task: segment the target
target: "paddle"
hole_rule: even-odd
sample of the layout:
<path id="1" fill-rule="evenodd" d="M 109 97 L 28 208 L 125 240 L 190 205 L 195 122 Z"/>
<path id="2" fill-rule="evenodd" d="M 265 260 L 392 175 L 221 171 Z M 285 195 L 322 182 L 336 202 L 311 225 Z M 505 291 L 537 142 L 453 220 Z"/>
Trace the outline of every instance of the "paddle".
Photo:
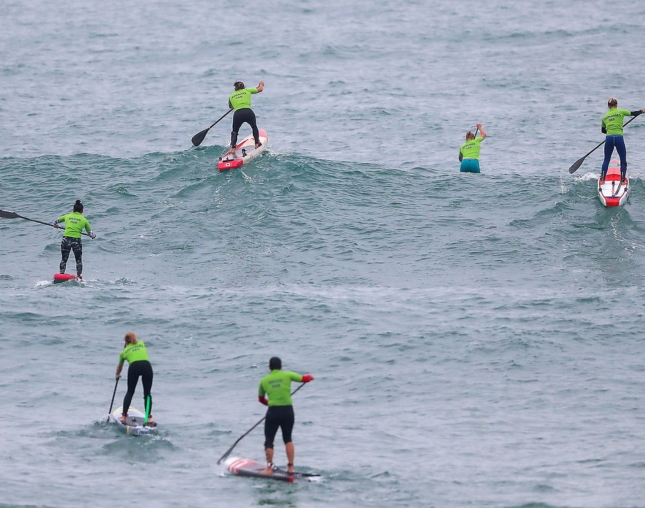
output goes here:
<path id="1" fill-rule="evenodd" d="M 238 443 L 259 425 L 267 418 L 265 416 L 239 438 L 235 442 L 225 453 L 217 462 L 218 465 L 225 459 L 227 458 Z M 291 393 L 292 396 L 301 388 L 307 383 L 303 383 Z"/>
<path id="2" fill-rule="evenodd" d="M 581 158 L 574 163 L 569 169 L 569 173 L 572 174 L 580 167 L 586 158 L 587 157 L 606 142 L 606 140 L 605 140 L 599 144 L 593 149 Z M 623 126 L 624 127 L 626 126 L 636 118 L 636 116 L 635 116 L 625 123 Z"/>
<path id="3" fill-rule="evenodd" d="M 229 109 L 226 113 L 215 122 L 208 128 L 200 132 L 194 136 L 193 136 L 192 140 L 192 144 L 195 146 L 199 146 L 203 141 L 209 130 L 213 127 L 218 123 L 232 111 L 233 111 L 233 109 Z"/>
<path id="4" fill-rule="evenodd" d="M 59 229 L 61 229 L 50 223 L 44 222 L 37 220 L 31 219 L 20 215 L 14 212 L 0 210 L 0 217 L 3 218 L 10 219 L 19 218 L 30 221 L 45 225 Z M 80 233 L 86 236 L 90 236 L 87 232 Z"/>
<path id="5" fill-rule="evenodd" d="M 118 383 L 120 378 L 117 378 L 115 384 L 114 390 L 108 414 L 107 422 L 109 422 L 109 420 L 112 410 L 114 400 L 117 389 Z"/>

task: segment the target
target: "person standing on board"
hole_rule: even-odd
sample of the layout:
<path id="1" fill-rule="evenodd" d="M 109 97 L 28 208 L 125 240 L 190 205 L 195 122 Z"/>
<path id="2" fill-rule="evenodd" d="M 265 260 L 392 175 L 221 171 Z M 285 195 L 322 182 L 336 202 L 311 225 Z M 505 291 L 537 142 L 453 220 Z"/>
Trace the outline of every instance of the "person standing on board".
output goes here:
<path id="1" fill-rule="evenodd" d="M 603 116 L 601 124 L 601 132 L 607 135 L 604 150 L 604 161 L 602 167 L 600 185 L 604 184 L 609 165 L 614 148 L 616 149 L 620 157 L 621 171 L 621 183 L 625 184 L 627 166 L 626 155 L 626 149 L 623 136 L 623 120 L 624 116 L 637 116 L 645 112 L 645 108 L 631 112 L 627 110 L 620 110 L 616 108 L 618 104 L 616 98 L 609 98 L 608 103 L 609 111 Z"/>
<path id="2" fill-rule="evenodd" d="M 294 472 L 294 465 L 295 449 L 292 441 L 291 435 L 295 420 L 291 396 L 291 381 L 307 383 L 314 379 L 313 375 L 308 374 L 304 375 L 282 370 L 281 358 L 271 357 L 269 364 L 270 373 L 261 380 L 258 393 L 259 401 L 263 404 L 268 406 L 265 422 L 265 452 L 267 467 L 261 472 L 272 475 L 274 468 L 273 462 L 274 450 L 274 439 L 278 429 L 281 428 L 283 440 L 285 445 L 288 462 L 287 467 L 289 472 Z"/>
<path id="3" fill-rule="evenodd" d="M 77 277 L 82 280 L 82 244 L 81 237 L 84 228 L 92 239 L 96 238 L 96 234 L 92 233 L 90 224 L 87 219 L 83 216 L 83 205 L 80 200 L 76 200 L 72 213 L 61 216 L 53 222 L 54 227 L 59 228 L 59 223 L 65 223 L 65 229 L 61 243 L 61 251 L 62 259 L 60 265 L 60 273 L 64 274 L 66 270 L 66 266 L 69 256 L 71 250 L 73 250 L 76 263 Z"/>
<path id="4" fill-rule="evenodd" d="M 152 404 L 151 391 L 153 380 L 153 371 L 144 342 L 137 339 L 135 332 L 127 332 L 124 337 L 124 348 L 119 357 L 119 361 L 116 371 L 116 379 L 120 378 L 124 363 L 126 360 L 129 364 L 127 379 L 127 392 L 124 398 L 121 422 L 125 423 L 128 416 L 128 411 L 140 376 L 143 384 L 144 395 L 145 413 L 148 425 L 152 423 L 152 416 L 151 412 Z"/>
<path id="5" fill-rule="evenodd" d="M 234 109 L 233 123 L 231 135 L 231 148 L 235 148 L 237 144 L 238 133 L 240 128 L 243 123 L 247 123 L 252 129 L 253 136 L 255 141 L 255 148 L 259 148 L 261 144 L 259 137 L 259 132 L 257 127 L 255 114 L 251 108 L 251 94 L 262 93 L 264 86 L 264 82 L 259 82 L 258 88 L 246 88 L 243 82 L 239 81 L 233 84 L 235 90 L 229 97 L 228 105 L 230 109 Z"/>
<path id="6" fill-rule="evenodd" d="M 459 154 L 460 168 L 460 172 L 480 173 L 479 161 L 480 147 L 480 143 L 486 138 L 486 134 L 481 124 L 476 124 L 477 128 L 481 131 L 481 137 L 476 137 L 470 130 L 466 134 L 466 142 L 460 148 Z"/>

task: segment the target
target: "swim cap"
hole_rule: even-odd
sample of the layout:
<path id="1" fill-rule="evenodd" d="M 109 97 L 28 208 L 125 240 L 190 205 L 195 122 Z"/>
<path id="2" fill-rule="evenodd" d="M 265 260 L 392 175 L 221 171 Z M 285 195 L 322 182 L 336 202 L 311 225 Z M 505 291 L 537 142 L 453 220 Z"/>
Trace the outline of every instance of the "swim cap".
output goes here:
<path id="1" fill-rule="evenodd" d="M 269 366 L 271 370 L 279 370 L 282 368 L 281 359 L 278 357 L 272 357 L 269 362 Z"/>

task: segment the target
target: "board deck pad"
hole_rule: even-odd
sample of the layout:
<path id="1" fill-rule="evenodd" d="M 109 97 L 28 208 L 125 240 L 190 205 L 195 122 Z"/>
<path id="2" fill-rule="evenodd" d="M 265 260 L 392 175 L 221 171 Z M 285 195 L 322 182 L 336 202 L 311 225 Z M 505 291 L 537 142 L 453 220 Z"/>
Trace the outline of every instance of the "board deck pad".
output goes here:
<path id="1" fill-rule="evenodd" d="M 322 477 L 318 474 L 297 472 L 291 473 L 285 470 L 279 468 L 275 468 L 272 474 L 261 472 L 266 468 L 265 464 L 249 459 L 233 457 L 226 460 L 225 463 L 228 471 L 238 476 L 261 478 L 292 483 L 296 481 L 315 482 L 320 481 Z"/>
<path id="2" fill-rule="evenodd" d="M 122 416 L 123 408 L 119 407 L 110 414 L 110 421 L 115 424 L 128 435 L 146 435 L 155 433 L 157 429 L 157 421 L 150 422 L 144 426 L 145 413 L 142 412 L 135 408 L 129 407 L 128 416 L 125 423 L 121 423 L 120 419 Z"/>

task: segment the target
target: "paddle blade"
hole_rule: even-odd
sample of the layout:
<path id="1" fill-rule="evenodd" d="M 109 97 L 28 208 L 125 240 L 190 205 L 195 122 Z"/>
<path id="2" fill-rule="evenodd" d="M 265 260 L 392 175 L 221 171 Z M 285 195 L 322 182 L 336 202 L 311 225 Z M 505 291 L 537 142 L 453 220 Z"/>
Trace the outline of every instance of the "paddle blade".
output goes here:
<path id="1" fill-rule="evenodd" d="M 205 137 L 210 129 L 210 127 L 206 129 L 193 136 L 192 140 L 192 144 L 195 146 L 199 146 L 203 141 Z"/>
<path id="2" fill-rule="evenodd" d="M 14 212 L 4 211 L 5 210 L 0 210 L 0 217 L 10 219 L 17 218 L 21 218 L 19 215 Z"/>
<path id="3" fill-rule="evenodd" d="M 586 157 L 587 156 L 584 156 L 574 163 L 569 169 L 569 173 L 572 174 L 576 171 L 577 171 L 584 161 Z"/>

